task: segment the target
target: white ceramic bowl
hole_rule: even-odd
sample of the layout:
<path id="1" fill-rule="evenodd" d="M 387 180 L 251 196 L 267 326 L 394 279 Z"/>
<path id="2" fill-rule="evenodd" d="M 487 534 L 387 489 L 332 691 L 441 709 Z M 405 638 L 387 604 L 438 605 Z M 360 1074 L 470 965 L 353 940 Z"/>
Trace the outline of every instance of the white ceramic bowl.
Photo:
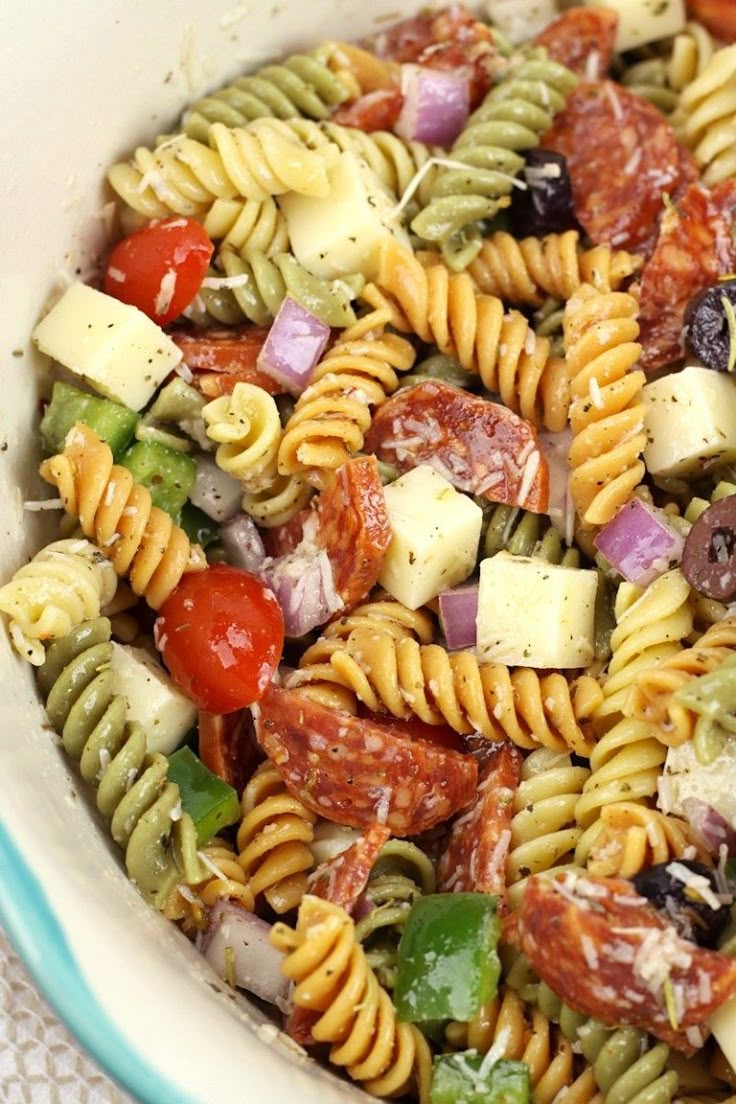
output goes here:
<path id="1" fill-rule="evenodd" d="M 104 242 L 105 168 L 134 147 L 173 127 L 183 107 L 196 96 L 260 62 L 329 37 L 356 37 L 421 5 L 394 0 L 211 0 L 206 4 L 177 0 L 5 0 L 0 41 L 0 101 L 3 105 L 0 187 L 3 232 L 0 291 L 3 392 L 0 404 L 0 577 L 3 581 L 43 543 L 48 517 L 23 511 L 22 501 L 49 495 L 37 476 L 37 399 L 42 365 L 30 349 L 29 335 L 47 300 L 65 277 L 89 273 Z M 0 921 L 43 992 L 84 1046 L 112 1076 L 146 1104 L 220 1104 L 247 1100 L 329 1102 L 366 1097 L 303 1058 L 254 1010 L 221 983 L 178 931 L 147 906 L 124 875 L 119 855 L 44 720 L 30 669 L 12 652 L 4 632 L 0 637 Z"/>

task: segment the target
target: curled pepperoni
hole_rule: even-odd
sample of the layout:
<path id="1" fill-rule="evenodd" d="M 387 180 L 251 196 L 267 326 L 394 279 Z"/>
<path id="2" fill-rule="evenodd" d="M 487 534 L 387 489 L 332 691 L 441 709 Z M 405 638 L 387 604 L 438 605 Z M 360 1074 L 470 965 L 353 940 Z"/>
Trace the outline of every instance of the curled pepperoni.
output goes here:
<path id="1" fill-rule="evenodd" d="M 592 241 L 649 255 L 656 239 L 656 228 L 663 209 L 663 193 L 677 194 L 686 162 L 682 160 L 674 133 L 664 116 L 644 98 L 624 87 L 609 81 L 581 83 L 572 93 L 564 110 L 556 117 L 553 127 L 542 139 L 541 146 L 558 151 L 566 157 L 572 185 L 575 215 Z"/>
<path id="2" fill-rule="evenodd" d="M 311 874 L 308 881 L 308 892 L 339 905 L 351 914 L 358 900 L 365 889 L 369 876 L 381 849 L 390 837 L 390 831 L 385 825 L 375 824 L 366 829 L 360 838 L 342 853 L 318 866 Z"/>
<path id="3" fill-rule="evenodd" d="M 502 744 L 495 751 L 489 761 L 480 768 L 480 778 L 474 802 L 470 809 L 455 820 L 439 862 L 439 890 L 445 892 L 460 892 L 467 891 L 497 894 L 501 911 L 505 911 L 506 886 L 505 867 L 511 836 L 510 826 L 513 810 L 514 795 L 518 787 L 523 758 L 518 749 L 509 744 Z"/>
<path id="4" fill-rule="evenodd" d="M 225 715 L 200 711 L 198 720 L 199 756 L 205 766 L 227 782 L 239 793 L 247 783 L 261 758 L 254 735 L 252 719 L 249 710 L 241 710 Z"/>
<path id="5" fill-rule="evenodd" d="M 425 463 L 431 464 L 458 489 L 497 502 L 521 507 L 534 512 L 544 512 L 548 506 L 549 476 L 547 463 L 541 451 L 539 440 L 532 425 L 505 407 L 441 382 L 427 381 L 400 391 L 378 409 L 366 437 L 366 448 L 403 472 Z"/>
<path id="6" fill-rule="evenodd" d="M 726 181 L 710 190 L 701 184 L 692 184 L 677 201 L 669 205 L 663 216 L 655 251 L 642 271 L 639 319 L 643 352 L 640 363 L 644 371 L 651 372 L 682 358 L 684 352 L 683 331 L 685 311 L 688 304 L 699 291 L 715 283 L 719 276 L 732 272 L 736 259 L 736 253 L 731 232 L 733 207 L 736 203 L 736 181 Z"/>
<path id="7" fill-rule="evenodd" d="M 443 821 L 469 804 L 474 797 L 478 771 L 474 757 L 411 739 L 386 726 L 331 709 L 295 691 L 270 686 L 254 711 L 258 741 L 281 775 L 288 789 L 313 811 L 339 823 L 365 829 L 379 822 L 398 836 L 415 835 Z"/>
<path id="8" fill-rule="evenodd" d="M 732 0 L 687 0 L 687 6 L 691 15 L 704 24 L 717 38 L 726 43 L 736 42 L 736 8 Z"/>
<path id="9" fill-rule="evenodd" d="M 573 1009 L 613 1025 L 632 1025 L 648 1031 L 679 1050 L 692 1054 L 699 1044 L 699 1026 L 736 991 L 736 962 L 722 953 L 702 948 L 680 936 L 627 880 L 589 877 L 567 873 L 553 880 L 539 876 L 529 880 L 521 907 L 505 925 L 505 937 L 523 950 L 537 974 Z"/>
<path id="10" fill-rule="evenodd" d="M 599 8 L 573 7 L 562 14 L 536 37 L 535 45 L 545 47 L 550 58 L 566 66 L 581 77 L 591 80 L 603 78 L 610 67 L 619 20 L 616 12 Z"/>
<path id="11" fill-rule="evenodd" d="M 171 332 L 170 336 L 182 351 L 184 364 L 195 374 L 195 384 L 208 398 L 231 392 L 237 382 L 241 381 L 255 384 L 272 394 L 283 392 L 283 387 L 257 367 L 257 360 L 268 333 L 266 328 L 245 326 L 226 330 L 205 329 L 197 331 L 178 329 Z"/>
<path id="12" fill-rule="evenodd" d="M 366 93 L 350 103 L 341 106 L 332 114 L 332 120 L 340 125 L 358 128 L 366 132 L 372 132 L 380 130 L 392 130 L 400 114 L 403 102 L 403 96 L 399 88 L 374 90 Z"/>

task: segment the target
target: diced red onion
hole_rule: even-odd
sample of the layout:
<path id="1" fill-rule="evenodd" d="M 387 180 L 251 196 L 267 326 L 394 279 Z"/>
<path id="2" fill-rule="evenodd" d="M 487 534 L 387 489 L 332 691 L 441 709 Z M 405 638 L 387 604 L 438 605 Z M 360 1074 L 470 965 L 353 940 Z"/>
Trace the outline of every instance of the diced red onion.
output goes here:
<path id="1" fill-rule="evenodd" d="M 277 559 L 265 568 L 265 576 L 283 611 L 286 636 L 299 637 L 326 622 L 343 604 L 334 587 L 332 566 L 325 550 L 305 549 L 302 543 L 294 552 Z"/>
<path id="2" fill-rule="evenodd" d="M 280 970 L 283 954 L 272 946 L 269 940 L 271 925 L 246 910 L 228 901 L 219 900 L 210 914 L 208 925 L 199 942 L 200 951 L 220 977 L 274 1005 L 284 1012 L 288 1011 L 288 980 Z M 232 964 L 234 978 L 229 976 L 226 948 L 232 948 Z"/>
<path id="3" fill-rule="evenodd" d="M 435 70 L 412 64 L 404 64 L 401 71 L 401 88 L 404 98 L 402 109 L 394 128 L 396 134 L 409 141 L 417 141 L 447 147 L 451 146 L 462 130 L 469 115 L 469 91 L 467 74 L 460 70 Z"/>
<path id="4" fill-rule="evenodd" d="M 700 834 L 711 852 L 717 856 L 722 845 L 726 844 L 729 855 L 736 854 L 736 831 L 722 815 L 711 805 L 695 797 L 690 797 L 683 800 L 682 806 L 685 817 L 696 832 Z"/>
<path id="5" fill-rule="evenodd" d="M 468 585 L 459 587 L 440 593 L 439 598 L 439 615 L 442 628 L 449 650 L 475 647 L 477 638 L 476 631 L 476 621 L 478 606 L 478 585 Z"/>
<path id="6" fill-rule="evenodd" d="M 363 893 L 356 903 L 352 911 L 352 918 L 356 923 L 368 916 L 376 909 L 375 903 Z"/>
<path id="7" fill-rule="evenodd" d="M 220 528 L 220 539 L 228 561 L 234 566 L 256 574 L 260 573 L 266 558 L 266 554 L 263 542 L 253 519 L 245 514 L 240 514 Z"/>
<path id="8" fill-rule="evenodd" d="M 220 468 L 212 457 L 205 455 L 197 457 L 197 472 L 195 482 L 189 497 L 191 502 L 215 521 L 224 522 L 238 514 L 243 493 L 243 488 L 239 481 Z"/>
<path id="9" fill-rule="evenodd" d="M 644 587 L 681 561 L 684 539 L 662 511 L 635 498 L 624 505 L 607 525 L 603 527 L 594 540 L 595 547 L 625 580 Z"/>
<path id="10" fill-rule="evenodd" d="M 326 346 L 330 336 L 330 327 L 289 296 L 285 296 L 279 309 L 257 360 L 258 367 L 294 394 L 299 394 L 306 386 L 313 370 Z"/>

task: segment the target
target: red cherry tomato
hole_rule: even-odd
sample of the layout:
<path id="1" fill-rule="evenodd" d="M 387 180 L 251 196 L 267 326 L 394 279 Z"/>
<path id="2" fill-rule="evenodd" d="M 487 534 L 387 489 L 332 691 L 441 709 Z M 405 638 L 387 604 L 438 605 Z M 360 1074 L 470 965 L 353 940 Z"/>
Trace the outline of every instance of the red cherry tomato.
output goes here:
<path id="1" fill-rule="evenodd" d="M 104 276 L 103 288 L 106 293 L 139 309 L 161 326 L 173 321 L 192 302 L 199 290 L 213 252 L 214 247 L 201 225 L 191 219 L 175 217 L 154 221 L 120 241 L 113 250 L 108 260 Z"/>
<path id="2" fill-rule="evenodd" d="M 284 625 L 282 612 L 273 593 L 254 575 L 225 564 L 218 564 L 198 573 L 187 574 L 160 610 L 155 628 L 158 645 L 173 679 L 201 709 L 214 713 L 227 714 L 257 701 L 265 691 L 279 662 L 284 640 Z"/>

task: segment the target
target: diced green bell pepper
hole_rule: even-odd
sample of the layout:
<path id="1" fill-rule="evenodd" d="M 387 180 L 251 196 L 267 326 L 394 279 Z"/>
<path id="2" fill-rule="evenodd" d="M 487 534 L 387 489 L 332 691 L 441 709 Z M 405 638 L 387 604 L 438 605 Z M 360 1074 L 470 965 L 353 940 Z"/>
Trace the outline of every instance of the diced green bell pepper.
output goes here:
<path id="1" fill-rule="evenodd" d="M 527 1063 L 502 1059 L 487 1065 L 489 1056 L 483 1057 L 472 1051 L 462 1053 L 441 1055 L 436 1058 L 430 1097 L 432 1104 L 529 1104 L 531 1095 L 530 1072 Z"/>
<path id="2" fill-rule="evenodd" d="M 115 458 L 125 449 L 132 439 L 140 416 L 133 410 L 104 398 L 86 393 L 63 381 L 56 381 L 53 387 L 51 400 L 45 410 L 40 427 L 43 446 L 46 452 L 53 454 L 63 451 L 65 439 L 69 431 L 76 422 L 82 422 L 95 432 L 104 441 L 108 443 Z"/>
<path id="3" fill-rule="evenodd" d="M 236 791 L 228 784 L 207 768 L 188 746 L 183 746 L 169 757 L 168 778 L 179 786 L 182 809 L 190 815 L 195 825 L 198 846 L 205 844 L 215 836 L 221 829 L 238 821 L 240 814 L 240 805 Z"/>
<path id="4" fill-rule="evenodd" d="M 120 458 L 120 463 L 130 471 L 136 481 L 149 490 L 154 505 L 168 513 L 178 525 L 182 509 L 196 480 L 196 461 L 186 454 L 155 441 L 140 441 L 129 447 Z"/>
<path id="5" fill-rule="evenodd" d="M 192 503 L 188 501 L 183 506 L 179 523 L 191 541 L 200 545 L 205 548 L 218 538 L 220 525 Z"/>
<path id="6" fill-rule="evenodd" d="M 421 1024 L 428 1021 L 445 1020 L 469 1021 L 483 1004 L 495 995 L 500 973 L 500 964 L 496 950 L 500 930 L 496 897 L 479 893 L 444 893 L 424 896 L 416 901 L 408 915 L 398 950 L 397 976 L 393 996 L 400 1020 Z"/>

